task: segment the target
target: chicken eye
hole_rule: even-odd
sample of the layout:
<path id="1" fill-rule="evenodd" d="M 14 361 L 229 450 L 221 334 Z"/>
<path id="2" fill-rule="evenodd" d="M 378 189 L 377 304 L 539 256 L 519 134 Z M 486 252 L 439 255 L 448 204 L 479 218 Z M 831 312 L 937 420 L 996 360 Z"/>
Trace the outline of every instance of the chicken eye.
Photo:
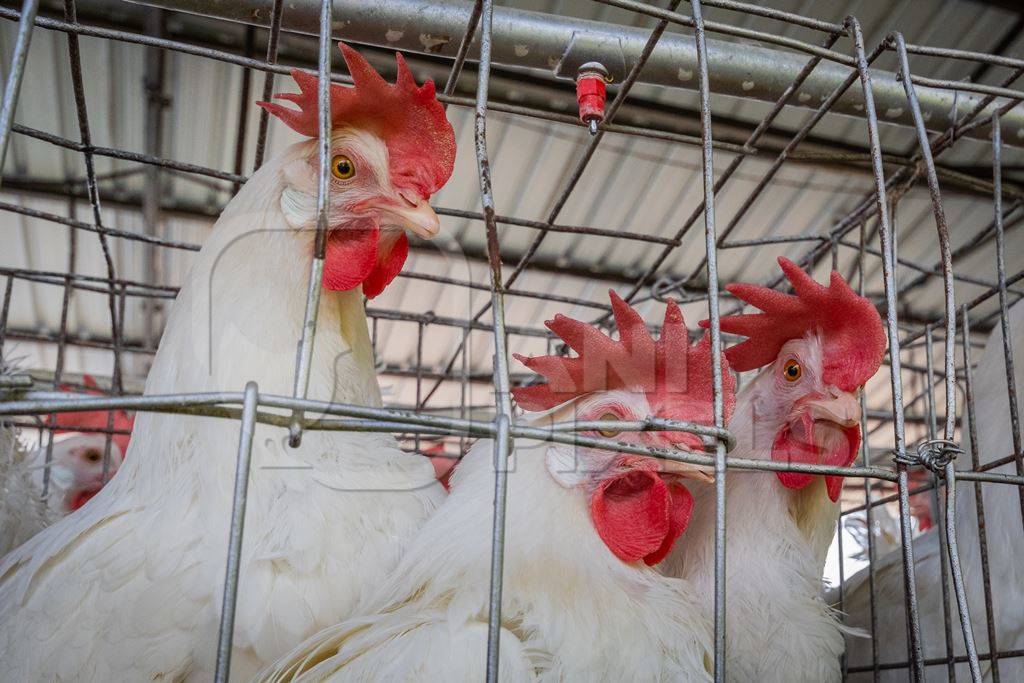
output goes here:
<path id="1" fill-rule="evenodd" d="M 350 158 L 344 155 L 336 155 L 332 158 L 331 167 L 332 175 L 336 178 L 342 180 L 351 179 L 355 174 L 355 167 Z"/>
<path id="2" fill-rule="evenodd" d="M 784 363 L 783 375 L 787 382 L 795 382 L 802 376 L 802 369 L 798 361 L 794 359 L 789 359 Z"/>
<path id="3" fill-rule="evenodd" d="M 85 459 L 90 462 L 94 463 L 98 462 L 102 459 L 102 455 L 98 451 L 90 449 L 84 455 Z"/>
<path id="4" fill-rule="evenodd" d="M 620 432 L 620 430 L 610 428 L 608 429 L 599 429 L 598 432 L 602 437 L 611 438 L 617 436 Z M 610 421 L 615 422 L 619 421 L 619 417 L 615 414 L 610 412 L 602 415 L 599 419 L 602 421 Z"/>

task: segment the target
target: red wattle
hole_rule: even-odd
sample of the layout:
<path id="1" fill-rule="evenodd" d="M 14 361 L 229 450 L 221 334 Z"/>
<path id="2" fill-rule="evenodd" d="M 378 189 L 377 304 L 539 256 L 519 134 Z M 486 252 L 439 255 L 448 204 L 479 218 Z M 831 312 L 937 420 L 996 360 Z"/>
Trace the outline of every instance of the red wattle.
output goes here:
<path id="1" fill-rule="evenodd" d="M 384 289 L 397 275 L 401 270 L 407 257 L 409 247 L 408 238 L 405 232 L 388 230 L 380 235 L 375 264 L 363 283 L 363 294 L 369 298 L 373 298 L 380 294 Z"/>
<path id="2" fill-rule="evenodd" d="M 94 489 L 80 490 L 74 494 L 69 504 L 70 510 L 74 511 L 80 508 L 99 492 L 99 487 Z"/>
<path id="3" fill-rule="evenodd" d="M 777 462 L 816 464 L 844 467 L 851 465 L 856 458 L 860 443 L 860 430 L 858 426 L 842 427 L 831 423 L 815 422 L 805 414 L 797 423 L 785 423 L 776 436 L 771 453 L 772 459 Z M 778 479 L 786 488 L 801 489 L 811 483 L 815 475 L 793 472 L 777 472 Z M 844 477 L 833 475 L 825 475 L 826 491 L 833 502 L 838 501 Z M 827 429 L 839 432 L 841 436 L 829 435 Z"/>
<path id="4" fill-rule="evenodd" d="M 598 534 L 612 553 L 625 562 L 632 563 L 642 560 L 649 565 L 657 564 L 667 555 L 675 541 L 687 526 L 692 510 L 693 501 L 688 489 L 675 483 L 668 484 L 658 474 L 656 461 L 639 460 L 633 467 L 603 481 L 591 498 L 591 515 Z"/>
<path id="5" fill-rule="evenodd" d="M 773 461 L 788 463 L 819 464 L 819 449 L 811 442 L 812 424 L 810 417 L 805 415 L 800 421 L 795 423 L 786 422 L 777 434 L 771 450 L 771 456 Z M 801 489 L 811 483 L 814 475 L 795 472 L 777 472 L 777 477 L 784 487 L 795 489 Z"/>
<path id="6" fill-rule="evenodd" d="M 659 563 L 668 555 L 676 540 L 688 526 L 693 508 L 693 497 L 686 487 L 676 483 L 669 483 L 668 488 L 671 497 L 670 516 L 670 528 L 658 550 L 646 556 L 644 560 L 647 565 L 652 566 Z"/>
<path id="7" fill-rule="evenodd" d="M 327 238 L 324 267 L 322 282 L 325 288 L 336 291 L 345 291 L 353 289 L 364 282 L 372 271 L 376 263 L 380 230 L 376 222 L 371 219 L 364 219 L 345 226 L 331 230 Z"/>

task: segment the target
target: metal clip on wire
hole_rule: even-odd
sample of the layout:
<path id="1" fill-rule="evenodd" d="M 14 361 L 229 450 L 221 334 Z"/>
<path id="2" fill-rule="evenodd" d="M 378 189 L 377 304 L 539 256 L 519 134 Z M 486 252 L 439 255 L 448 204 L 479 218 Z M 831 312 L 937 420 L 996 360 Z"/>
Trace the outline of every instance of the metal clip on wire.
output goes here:
<path id="1" fill-rule="evenodd" d="M 937 476 L 945 476 L 946 466 L 960 456 L 964 455 L 964 449 L 955 441 L 943 438 L 932 438 L 918 443 L 918 464 L 928 468 Z"/>
<path id="2" fill-rule="evenodd" d="M 916 455 L 906 453 L 894 457 L 897 462 L 910 466 L 920 465 L 933 472 L 936 476 L 943 477 L 947 465 L 955 460 L 957 456 L 965 452 L 955 441 L 943 439 L 931 439 L 923 441 L 917 446 Z"/>

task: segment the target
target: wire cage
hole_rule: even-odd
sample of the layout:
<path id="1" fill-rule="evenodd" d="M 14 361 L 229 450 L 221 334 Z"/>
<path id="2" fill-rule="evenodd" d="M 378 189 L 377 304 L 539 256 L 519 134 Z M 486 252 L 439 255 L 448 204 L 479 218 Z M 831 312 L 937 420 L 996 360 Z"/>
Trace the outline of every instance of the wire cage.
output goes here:
<path id="1" fill-rule="evenodd" d="M 1011 606 L 999 602 L 1012 588 L 993 581 L 988 534 L 998 532 L 1000 544 L 1021 549 L 1024 473 L 1009 311 L 1021 297 L 1024 207 L 1024 100 L 1023 16 L 1013 3 L 877 3 L 853 17 L 853 8 L 778 0 L 773 8 L 731 0 L 470 2 L 267 0 L 144 0 L 144 5 L 103 0 L 25 1 L 20 7 L 0 7 L 5 88 L 0 120 L 3 306 L 0 315 L 0 349 L 7 358 L 21 354 L 24 371 L 2 378 L 0 412 L 52 445 L 50 413 L 117 408 L 209 415 L 239 420 L 238 455 L 217 663 L 218 680 L 227 680 L 242 543 L 255 423 L 280 426 L 297 445 L 306 429 L 357 429 L 393 432 L 411 451 L 457 458 L 478 438 L 494 438 L 496 463 L 506 462 L 512 437 L 535 435 L 517 419 L 508 390 L 531 376 L 509 364 L 509 352 L 550 353 L 559 347 L 540 323 L 560 311 L 607 324 L 610 313 L 603 291 L 611 287 L 643 311 L 675 297 L 690 322 L 707 316 L 715 350 L 721 348 L 720 317 L 740 309 L 721 283 L 739 280 L 781 286 L 773 257 L 785 254 L 820 278 L 832 268 L 879 306 L 890 342 L 884 367 L 862 393 L 864 443 L 851 468 L 730 459 L 721 401 L 722 369 L 715 360 L 716 427 L 656 423 L 704 435 L 708 453 L 675 457 L 715 467 L 719 497 L 731 470 L 782 470 L 845 476 L 835 553 L 837 610 L 855 564 L 848 549 L 851 520 L 861 519 L 869 584 L 886 553 L 876 528 L 893 518 L 890 543 L 902 568 L 905 607 L 907 656 L 886 660 L 872 638 L 868 658 L 844 661 L 848 678 L 964 676 L 1011 679 L 1024 657 L 1024 632 L 1001 637 Z M 191 259 L 224 204 L 288 135 L 250 103 L 287 88 L 280 77 L 295 66 L 319 73 L 323 104 L 329 82 L 351 83 L 332 45 L 338 38 L 359 46 L 385 75 L 393 66 L 387 50 L 403 50 L 418 80 L 434 77 L 460 147 L 453 181 L 433 198 L 448 237 L 430 245 L 417 243 L 394 288 L 366 305 L 386 407 L 373 409 L 306 398 L 324 251 L 314 254 L 291 396 L 261 394 L 258 384 L 176 395 L 140 395 L 166 316 Z M 971 358 L 991 332 L 1002 333 L 1009 415 L 1010 452 L 975 452 L 954 461 L 962 442 L 978 443 Z M 580 64 L 602 62 L 612 83 L 605 120 L 593 132 L 577 119 L 571 82 Z M 494 508 L 488 681 L 497 679 L 506 480 L 498 470 Z M 721 505 L 716 519 L 715 679 L 725 681 L 728 523 Z M 913 539 L 925 530 L 913 507 L 922 500 L 936 526 L 941 593 L 918 594 Z M 56 388 L 79 385 L 84 371 L 100 376 L 107 397 L 70 397 Z M 926 599 L 943 614 L 939 639 L 920 623 Z M 972 519 L 957 525 L 956 494 L 969 488 Z M 584 437 L 568 430 L 542 437 L 571 444 Z M 327 187 L 327 145 L 320 152 L 321 188 Z"/>

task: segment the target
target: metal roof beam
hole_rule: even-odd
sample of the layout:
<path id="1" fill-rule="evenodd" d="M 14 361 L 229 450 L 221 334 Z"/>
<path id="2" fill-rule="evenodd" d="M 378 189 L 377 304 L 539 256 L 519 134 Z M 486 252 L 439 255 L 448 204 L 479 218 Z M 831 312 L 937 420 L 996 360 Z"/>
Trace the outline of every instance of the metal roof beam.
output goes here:
<path id="1" fill-rule="evenodd" d="M 578 61 L 598 60 L 621 77 L 637 59 L 650 34 L 647 29 L 546 14 L 504 7 L 494 8 L 493 63 L 510 68 L 537 69 L 572 79 Z M 420 0 L 334 0 L 334 37 L 351 42 L 454 58 L 472 10 L 472 3 L 459 1 L 424 3 Z M 708 39 L 707 48 L 712 93 L 775 102 L 798 75 L 808 55 L 749 44 Z M 693 90 L 697 89 L 697 53 L 692 36 L 666 32 L 653 51 L 637 82 Z M 272 0 L 236 0 L 211 4 L 206 0 L 142 0 L 142 4 L 265 27 L 271 15 Z M 916 92 L 930 130 L 943 131 L 952 126 L 951 112 L 969 110 L 982 100 L 981 95 L 919 85 Z M 903 86 L 892 72 L 871 71 L 876 106 L 885 123 L 913 125 Z M 826 59 L 815 69 L 791 104 L 795 106 L 815 108 L 851 73 L 851 67 Z M 319 4 L 316 0 L 292 0 L 283 15 L 284 30 L 317 36 Z M 1017 107 L 1002 117 L 1005 144 L 1024 145 L 1024 111 Z M 833 112 L 862 118 L 863 96 L 852 88 L 833 106 Z M 988 126 L 971 131 L 970 136 L 986 139 Z M 998 98 L 979 118 L 990 116 L 1000 102 Z M 847 55 L 824 50 L 835 59 L 850 59 Z M 475 41 L 469 56 L 479 53 Z"/>

